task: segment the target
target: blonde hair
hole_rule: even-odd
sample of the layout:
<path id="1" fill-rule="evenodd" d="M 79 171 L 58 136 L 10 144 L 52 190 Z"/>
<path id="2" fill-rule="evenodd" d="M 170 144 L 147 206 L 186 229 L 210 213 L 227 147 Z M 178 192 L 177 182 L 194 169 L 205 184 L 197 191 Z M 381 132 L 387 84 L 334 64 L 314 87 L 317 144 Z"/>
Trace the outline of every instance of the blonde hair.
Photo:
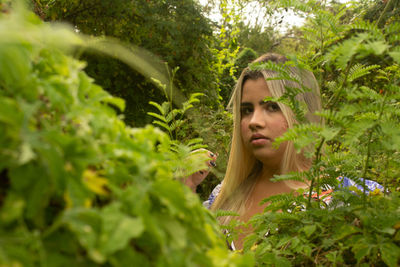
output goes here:
<path id="1" fill-rule="evenodd" d="M 211 208 L 213 210 L 220 210 L 218 209 L 233 211 L 241 215 L 244 213 L 246 204 L 257 180 L 262 168 L 262 163 L 259 161 L 246 149 L 242 140 L 240 126 L 241 119 L 240 108 L 243 85 L 247 79 L 255 80 L 259 78 L 265 78 L 270 93 L 274 97 L 281 97 L 285 92 L 285 87 L 297 88 L 301 88 L 301 85 L 291 80 L 266 80 L 270 78 L 276 78 L 279 74 L 275 71 L 266 69 L 258 70 L 251 70 L 247 67 L 241 74 L 234 90 L 229 104 L 233 109 L 234 126 L 230 152 L 226 173 L 222 185 L 221 190 Z M 321 109 L 319 88 L 318 84 L 313 74 L 309 71 L 291 66 L 284 66 L 285 70 L 293 77 L 301 81 L 302 85 L 312 91 L 301 93 L 296 96 L 297 101 L 307 104 L 308 111 L 305 117 L 308 122 L 319 123 L 321 119 L 312 113 Z M 303 153 L 297 154 L 292 142 L 288 142 L 281 165 L 280 173 L 283 174 L 293 171 L 301 171 L 309 167 L 311 163 L 311 159 L 306 159 Z M 279 64 L 283 64 L 287 61 L 286 57 L 280 55 L 269 53 L 258 58 L 253 63 L 258 62 L 262 63 L 270 61 Z M 293 112 L 288 106 L 278 103 L 290 129 L 297 122 Z M 219 218 L 222 224 L 227 223 L 233 218 L 229 216 Z M 289 181 L 288 186 L 293 186 Z"/>

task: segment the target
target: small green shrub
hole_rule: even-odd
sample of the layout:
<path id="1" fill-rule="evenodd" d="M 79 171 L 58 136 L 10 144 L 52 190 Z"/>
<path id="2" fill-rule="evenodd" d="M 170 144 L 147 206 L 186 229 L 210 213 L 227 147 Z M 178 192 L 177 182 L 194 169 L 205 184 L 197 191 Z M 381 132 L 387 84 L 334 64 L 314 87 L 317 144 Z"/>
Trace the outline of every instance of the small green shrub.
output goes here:
<path id="1" fill-rule="evenodd" d="M 268 265 L 283 266 L 353 266 L 357 265 L 398 266 L 400 251 L 400 217 L 398 211 L 400 196 L 397 192 L 388 197 L 384 197 L 382 192 L 369 198 L 368 204 L 364 205 L 361 196 L 347 191 L 338 191 L 333 194 L 335 201 L 329 208 L 323 209 L 313 207 L 304 212 L 299 202 L 291 208 L 290 212 L 279 213 L 270 211 L 252 218 L 256 229 L 254 233 L 248 237 L 245 246 L 245 251 L 249 250 L 254 251 L 257 262 Z M 274 201 L 287 202 L 283 197 Z"/>

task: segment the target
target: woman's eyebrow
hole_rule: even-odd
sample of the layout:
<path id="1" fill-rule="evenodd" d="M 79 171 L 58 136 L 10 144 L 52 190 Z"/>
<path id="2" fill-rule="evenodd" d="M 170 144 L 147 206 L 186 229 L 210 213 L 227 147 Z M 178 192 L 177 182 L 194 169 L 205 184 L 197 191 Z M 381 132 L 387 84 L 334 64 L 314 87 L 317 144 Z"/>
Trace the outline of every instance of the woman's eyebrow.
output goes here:
<path id="1" fill-rule="evenodd" d="M 249 102 L 243 102 L 239 105 L 244 106 L 252 106 L 253 104 Z"/>

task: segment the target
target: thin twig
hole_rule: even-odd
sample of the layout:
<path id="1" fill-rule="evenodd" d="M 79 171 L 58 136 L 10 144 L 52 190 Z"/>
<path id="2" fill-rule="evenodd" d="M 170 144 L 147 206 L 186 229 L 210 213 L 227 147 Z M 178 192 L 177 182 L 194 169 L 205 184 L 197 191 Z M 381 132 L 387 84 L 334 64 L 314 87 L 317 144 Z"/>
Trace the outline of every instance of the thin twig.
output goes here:
<path id="1" fill-rule="evenodd" d="M 378 26 L 383 18 L 384 15 L 387 11 L 393 0 L 389 0 L 386 4 L 386 5 L 380 16 L 376 22 L 376 26 Z"/>

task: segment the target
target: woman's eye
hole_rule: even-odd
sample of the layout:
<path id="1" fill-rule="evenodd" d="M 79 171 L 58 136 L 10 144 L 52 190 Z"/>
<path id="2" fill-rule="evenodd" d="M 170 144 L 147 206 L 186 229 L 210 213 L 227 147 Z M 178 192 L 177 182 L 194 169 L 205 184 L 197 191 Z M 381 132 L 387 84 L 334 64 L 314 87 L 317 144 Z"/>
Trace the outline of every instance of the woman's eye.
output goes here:
<path id="1" fill-rule="evenodd" d="M 241 115 L 244 116 L 250 114 L 252 111 L 252 109 L 248 107 L 242 107 L 241 110 Z"/>
<path id="2" fill-rule="evenodd" d="M 280 109 L 279 105 L 275 102 L 268 102 L 267 105 L 267 110 L 272 112 L 276 112 L 281 110 Z"/>

